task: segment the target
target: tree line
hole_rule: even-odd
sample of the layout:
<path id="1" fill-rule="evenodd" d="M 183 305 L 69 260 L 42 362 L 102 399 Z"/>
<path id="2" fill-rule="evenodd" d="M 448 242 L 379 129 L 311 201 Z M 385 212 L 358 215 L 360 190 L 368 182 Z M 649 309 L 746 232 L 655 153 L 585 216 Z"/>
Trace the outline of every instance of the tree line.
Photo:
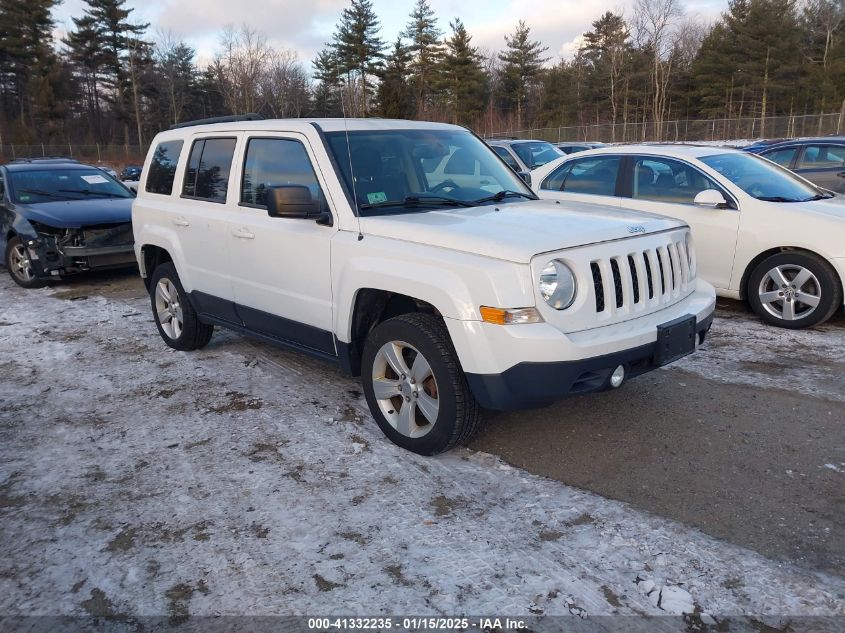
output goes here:
<path id="1" fill-rule="evenodd" d="M 331 37 L 309 65 L 293 51 L 272 46 L 261 32 L 245 26 L 224 28 L 213 61 L 200 66 L 194 48 L 178 37 L 135 20 L 125 0 L 88 0 L 65 39 L 53 41 L 53 10 L 61 0 L 0 0 L 0 143 L 64 142 L 146 144 L 157 131 L 189 119 L 253 112 L 269 117 L 375 116 L 447 121 L 470 126 L 481 132 L 600 123 L 629 124 L 691 118 L 724 118 L 845 111 L 845 2 L 841 0 L 730 0 L 726 11 L 712 25 L 689 16 L 678 0 L 634 0 L 631 16 L 609 10 L 595 20 L 570 59 L 553 59 L 548 47 L 534 38 L 528 24 L 519 21 L 496 52 L 478 47 L 460 17 L 443 22 L 426 0 L 416 0 L 403 32 L 388 42 L 370 0 L 351 0 L 341 14 Z"/>

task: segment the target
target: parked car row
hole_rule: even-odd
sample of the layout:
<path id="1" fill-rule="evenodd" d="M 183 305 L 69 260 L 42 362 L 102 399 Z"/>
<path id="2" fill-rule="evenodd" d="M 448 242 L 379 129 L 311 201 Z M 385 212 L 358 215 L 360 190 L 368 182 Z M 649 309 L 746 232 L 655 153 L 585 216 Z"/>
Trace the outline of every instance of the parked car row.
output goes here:
<path id="1" fill-rule="evenodd" d="M 137 198 L 124 184 L 95 168 L 68 161 L 29 161 L 0 167 L 2 233 L 8 270 L 17 284 L 31 288 L 52 277 L 136 261 L 150 295 L 151 309 L 160 337 L 171 348 L 188 352 L 207 346 L 216 326 L 228 328 L 329 361 L 361 379 L 370 411 L 386 435 L 399 446 L 432 455 L 469 439 L 478 426 L 481 410 L 544 406 L 566 395 L 618 388 L 627 380 L 694 352 L 711 327 L 716 294 L 746 300 L 765 322 L 792 329 L 820 324 L 842 307 L 845 278 L 845 206 L 843 198 L 750 151 L 690 145 L 626 145 L 565 151 L 547 142 L 510 139 L 485 142 L 461 127 L 435 123 L 377 120 L 259 120 L 247 115 L 185 125 L 157 135 L 137 175 Z"/>

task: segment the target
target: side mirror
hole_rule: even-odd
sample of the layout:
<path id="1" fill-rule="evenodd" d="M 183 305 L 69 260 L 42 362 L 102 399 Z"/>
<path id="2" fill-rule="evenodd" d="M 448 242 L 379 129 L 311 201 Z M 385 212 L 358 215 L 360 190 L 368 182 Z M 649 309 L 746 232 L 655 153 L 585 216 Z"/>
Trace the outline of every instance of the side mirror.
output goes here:
<path id="1" fill-rule="evenodd" d="M 723 195 L 720 191 L 713 189 L 708 189 L 698 193 L 695 197 L 693 203 L 698 206 L 716 208 L 727 208 L 728 204 Z"/>
<path id="2" fill-rule="evenodd" d="M 282 186 L 268 187 L 266 193 L 268 215 L 272 217 L 305 219 L 310 218 L 316 218 L 320 215 L 318 202 L 314 200 L 308 187 L 299 185 L 286 185 Z"/>
<path id="3" fill-rule="evenodd" d="M 530 188 L 532 185 L 532 181 L 530 172 L 517 172 L 517 174 Z"/>

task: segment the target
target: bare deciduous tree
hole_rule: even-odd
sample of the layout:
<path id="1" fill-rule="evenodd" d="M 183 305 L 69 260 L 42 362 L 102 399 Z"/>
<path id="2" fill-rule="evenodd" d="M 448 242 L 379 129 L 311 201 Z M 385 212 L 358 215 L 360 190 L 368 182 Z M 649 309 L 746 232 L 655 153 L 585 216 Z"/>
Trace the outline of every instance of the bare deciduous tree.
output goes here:
<path id="1" fill-rule="evenodd" d="M 662 127 L 668 105 L 667 90 L 672 71 L 675 53 L 674 46 L 678 23 L 683 14 L 679 0 L 635 0 L 634 9 L 635 16 L 634 23 L 635 37 L 639 45 L 650 50 L 652 58 L 650 71 L 652 88 L 652 116 L 654 121 L 656 139 L 660 140 L 662 136 Z"/>
<path id="2" fill-rule="evenodd" d="M 226 106 L 234 114 L 257 112 L 267 103 L 260 89 L 262 76 L 267 72 L 273 52 L 265 37 L 249 26 L 244 25 L 237 29 L 230 26 L 223 31 L 220 43 L 221 47 L 212 64 L 215 75 Z"/>

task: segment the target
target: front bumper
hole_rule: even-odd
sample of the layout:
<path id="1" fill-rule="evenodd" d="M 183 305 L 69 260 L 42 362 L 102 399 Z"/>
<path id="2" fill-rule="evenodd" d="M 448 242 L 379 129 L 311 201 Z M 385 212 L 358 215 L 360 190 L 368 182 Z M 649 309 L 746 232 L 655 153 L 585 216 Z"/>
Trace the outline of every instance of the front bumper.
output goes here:
<path id="1" fill-rule="evenodd" d="M 678 303 L 649 315 L 614 324 L 567 334 L 547 323 L 505 326 L 478 322 L 446 319 L 446 323 L 471 389 L 479 403 L 486 408 L 504 410 L 545 406 L 568 395 L 605 389 L 612 371 L 621 364 L 625 367 L 626 379 L 658 367 L 655 356 L 659 326 L 686 316 L 695 316 L 696 330 L 700 343 L 712 323 L 715 306 L 715 292 L 710 284 L 698 279 L 694 291 Z"/>
<path id="2" fill-rule="evenodd" d="M 657 342 L 630 349 L 583 360 L 533 363 L 529 362 L 518 364 L 500 374 L 466 374 L 467 381 L 476 399 L 483 408 L 503 410 L 534 408 L 546 406 L 567 396 L 602 390 L 608 388 L 611 375 L 618 366 L 624 366 L 626 380 L 660 367 L 655 361 Z M 713 313 L 696 324 L 697 342 L 702 344 L 712 324 Z"/>
<path id="3" fill-rule="evenodd" d="M 133 242 L 100 246 L 72 246 L 61 244 L 52 236 L 39 236 L 39 238 L 25 241 L 35 277 L 46 278 L 92 270 L 127 267 L 136 264 Z"/>

